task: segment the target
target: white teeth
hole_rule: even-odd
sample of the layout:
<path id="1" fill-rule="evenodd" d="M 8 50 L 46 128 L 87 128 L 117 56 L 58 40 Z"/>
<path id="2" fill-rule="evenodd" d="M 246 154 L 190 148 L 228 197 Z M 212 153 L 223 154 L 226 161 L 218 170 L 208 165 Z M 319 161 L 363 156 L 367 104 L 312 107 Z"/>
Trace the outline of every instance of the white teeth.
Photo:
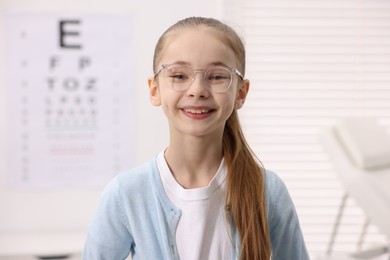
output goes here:
<path id="1" fill-rule="evenodd" d="M 185 112 L 195 114 L 200 114 L 207 113 L 210 111 L 208 110 L 198 110 L 190 109 L 186 109 Z"/>

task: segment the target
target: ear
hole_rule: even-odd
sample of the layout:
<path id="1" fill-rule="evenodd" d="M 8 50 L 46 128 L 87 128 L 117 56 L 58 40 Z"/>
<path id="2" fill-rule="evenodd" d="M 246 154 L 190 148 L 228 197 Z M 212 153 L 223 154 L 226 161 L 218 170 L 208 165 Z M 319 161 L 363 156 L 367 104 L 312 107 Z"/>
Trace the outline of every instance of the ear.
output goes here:
<path id="1" fill-rule="evenodd" d="M 235 106 L 234 108 L 237 110 L 241 108 L 244 104 L 245 100 L 249 90 L 250 85 L 250 81 L 248 80 L 243 80 L 239 86 L 238 87 L 236 95 Z"/>
<path id="2" fill-rule="evenodd" d="M 160 106 L 161 104 L 160 94 L 159 90 L 158 83 L 154 77 L 149 77 L 148 79 L 149 93 L 149 97 L 151 101 L 151 103 L 155 106 Z"/>

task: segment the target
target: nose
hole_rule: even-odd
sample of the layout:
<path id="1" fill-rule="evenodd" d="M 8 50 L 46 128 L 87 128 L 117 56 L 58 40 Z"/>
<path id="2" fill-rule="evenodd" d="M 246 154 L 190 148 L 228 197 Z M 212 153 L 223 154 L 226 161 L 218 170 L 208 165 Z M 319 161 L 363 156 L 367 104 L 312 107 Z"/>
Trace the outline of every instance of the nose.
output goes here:
<path id="1" fill-rule="evenodd" d="M 187 90 L 187 94 L 192 97 L 205 98 L 207 98 L 210 94 L 210 90 L 204 78 L 204 75 L 203 71 L 195 71 L 194 76 L 194 78 L 189 87 Z"/>

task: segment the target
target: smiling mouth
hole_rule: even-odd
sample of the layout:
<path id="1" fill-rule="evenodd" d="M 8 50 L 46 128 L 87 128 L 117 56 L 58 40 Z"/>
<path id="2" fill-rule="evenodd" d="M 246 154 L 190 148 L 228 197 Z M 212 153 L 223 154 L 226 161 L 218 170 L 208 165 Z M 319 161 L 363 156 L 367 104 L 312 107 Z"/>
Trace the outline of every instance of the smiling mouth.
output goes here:
<path id="1" fill-rule="evenodd" d="M 196 114 L 206 114 L 210 112 L 212 110 L 206 109 L 197 110 L 195 109 L 185 109 L 183 110 L 187 113 Z"/>

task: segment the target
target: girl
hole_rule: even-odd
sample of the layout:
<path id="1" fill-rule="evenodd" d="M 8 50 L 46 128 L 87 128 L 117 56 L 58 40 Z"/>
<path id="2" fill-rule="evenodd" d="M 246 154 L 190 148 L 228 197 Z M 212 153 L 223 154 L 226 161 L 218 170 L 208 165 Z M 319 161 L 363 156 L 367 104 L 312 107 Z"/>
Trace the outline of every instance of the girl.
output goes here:
<path id="1" fill-rule="evenodd" d="M 155 75 L 148 80 L 151 104 L 161 106 L 168 120 L 170 136 L 169 146 L 146 164 L 119 175 L 109 183 L 104 192 L 88 233 L 83 258 L 90 260 L 111 260 L 124 259 L 130 254 L 133 260 L 167 259 L 198 260 L 214 259 L 267 260 L 271 258 L 278 260 L 309 260 L 294 206 L 284 184 L 274 173 L 264 170 L 246 143 L 238 119 L 237 112 L 243 105 L 249 89 L 249 81 L 244 78 L 245 68 L 245 49 L 242 41 L 233 29 L 217 20 L 208 18 L 192 17 L 180 21 L 169 28 L 160 38 L 156 46 L 153 65 Z"/>

